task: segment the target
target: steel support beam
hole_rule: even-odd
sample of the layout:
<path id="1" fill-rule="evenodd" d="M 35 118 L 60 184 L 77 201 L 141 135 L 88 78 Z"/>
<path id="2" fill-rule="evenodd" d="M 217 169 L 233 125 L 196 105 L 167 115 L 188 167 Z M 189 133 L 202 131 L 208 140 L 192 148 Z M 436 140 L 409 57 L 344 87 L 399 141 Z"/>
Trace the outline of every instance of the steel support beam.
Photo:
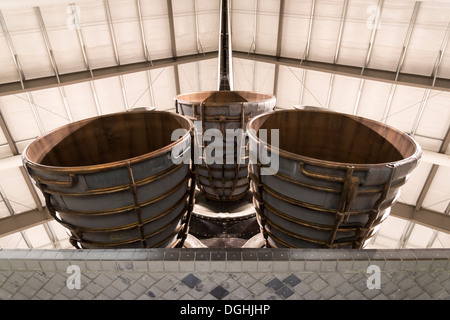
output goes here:
<path id="1" fill-rule="evenodd" d="M 450 92 L 450 79 L 442 78 L 437 78 L 433 86 L 433 77 L 413 74 L 399 73 L 396 81 L 396 72 L 390 71 L 367 68 L 364 69 L 360 67 L 321 62 L 291 58 L 279 57 L 261 54 L 250 54 L 247 52 L 233 51 L 233 55 L 238 58 L 252 60 L 279 65 L 304 69 L 335 74 L 369 80 L 379 81 L 394 84 L 403 85 Z"/>
<path id="2" fill-rule="evenodd" d="M 52 221 L 53 219 L 46 208 L 42 212 L 36 209 L 6 217 L 0 219 L 0 236 L 4 236 L 18 232 L 41 224 L 45 222 Z"/>
<path id="3" fill-rule="evenodd" d="M 280 0 L 279 17 L 278 22 L 277 43 L 276 52 L 276 56 L 278 59 L 281 55 L 281 46 L 282 42 L 283 32 L 284 14 L 285 0 Z M 279 75 L 279 64 L 275 64 L 274 80 L 273 89 L 273 95 L 277 96 L 277 91 Z"/>
<path id="4" fill-rule="evenodd" d="M 6 83 L 0 85 L 0 96 L 22 93 L 30 91 L 63 86 L 73 84 L 122 75 L 154 69 L 162 68 L 187 63 L 211 59 L 217 57 L 217 52 L 209 52 L 202 54 L 196 54 L 184 56 L 180 56 L 175 58 L 169 58 L 154 60 L 151 62 L 141 62 L 124 65 L 101 68 L 93 70 L 89 70 L 67 74 L 59 75 L 60 81 L 59 84 L 55 76 L 51 76 L 43 78 L 24 80 L 24 89 L 19 82 Z"/>
<path id="5" fill-rule="evenodd" d="M 175 61 L 177 60 L 177 53 L 176 44 L 175 31 L 174 22 L 173 9 L 172 0 L 167 0 L 168 15 L 169 23 L 170 36 L 171 44 L 172 56 Z M 174 64 L 173 66 L 175 82 L 176 91 L 176 95 L 180 95 L 180 86 L 179 75 L 178 64 Z"/>
<path id="6" fill-rule="evenodd" d="M 392 207 L 391 212 L 392 216 L 408 220 L 409 221 L 447 233 L 450 233 L 450 215 L 422 208 L 416 211 L 414 206 L 401 203 L 397 203 Z"/>

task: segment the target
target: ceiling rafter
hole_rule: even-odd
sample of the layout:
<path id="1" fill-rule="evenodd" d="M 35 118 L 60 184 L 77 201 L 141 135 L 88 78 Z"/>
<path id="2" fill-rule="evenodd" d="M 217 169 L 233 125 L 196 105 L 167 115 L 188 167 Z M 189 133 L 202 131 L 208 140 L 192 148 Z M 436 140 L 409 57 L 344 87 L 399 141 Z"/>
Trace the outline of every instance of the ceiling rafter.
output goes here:
<path id="1" fill-rule="evenodd" d="M 348 0 L 344 0 L 343 6 L 341 14 L 340 23 L 337 41 L 333 60 L 333 64 L 337 64 L 339 56 L 341 46 L 341 42 L 345 24 L 346 16 L 347 16 Z M 335 74 L 331 74 L 330 79 L 327 97 L 325 108 L 329 108 L 329 104 L 330 102 L 333 89 L 334 83 Z"/>
<path id="2" fill-rule="evenodd" d="M 374 44 L 378 28 L 380 23 L 384 2 L 384 0 L 379 0 L 377 8 L 377 12 L 374 18 L 375 20 L 372 26 L 372 30 L 368 48 L 364 62 L 361 72 L 363 74 L 365 69 L 367 68 L 370 62 L 370 57 L 371 59 Z M 365 79 L 361 77 L 360 83 L 353 111 L 353 115 L 357 115 L 358 110 L 359 108 L 360 100 L 365 83 Z"/>
<path id="3" fill-rule="evenodd" d="M 285 0 L 280 0 L 279 14 L 278 19 L 278 29 L 277 36 L 276 55 L 277 60 L 281 55 L 281 48 L 283 33 L 284 11 L 285 4 Z M 279 64 L 275 64 L 274 78 L 273 89 L 273 95 L 277 95 L 278 82 L 279 78 Z"/>
<path id="4" fill-rule="evenodd" d="M 405 37 L 404 43 L 402 47 L 402 51 L 399 60 L 397 64 L 395 75 L 395 81 L 397 81 L 399 77 L 401 70 L 403 67 L 404 62 L 409 45 L 412 35 L 416 22 L 421 3 L 420 1 L 416 1 L 414 5 L 413 13 L 412 13 L 408 27 L 407 33 Z M 386 123 L 390 110 L 397 85 L 395 82 L 391 86 L 386 106 L 385 107 L 383 116 L 381 120 L 382 122 Z"/>
<path id="5" fill-rule="evenodd" d="M 44 41 L 46 48 L 56 79 L 60 83 L 59 71 L 57 65 L 53 52 L 52 48 L 45 25 L 40 8 L 35 6 L 34 10 L 37 17 L 40 28 Z M 69 121 L 73 123 L 73 118 L 68 102 L 64 87 L 59 87 L 59 92 L 62 99 Z"/>
<path id="6" fill-rule="evenodd" d="M 174 20 L 173 9 L 172 0 L 167 0 L 168 17 L 169 23 L 170 38 L 171 42 L 172 57 L 176 60 L 177 60 L 177 53 L 176 42 L 175 31 Z M 176 95 L 180 95 L 180 86 L 179 73 L 178 66 L 176 63 L 174 66 L 173 64 L 174 75 L 175 81 Z"/>

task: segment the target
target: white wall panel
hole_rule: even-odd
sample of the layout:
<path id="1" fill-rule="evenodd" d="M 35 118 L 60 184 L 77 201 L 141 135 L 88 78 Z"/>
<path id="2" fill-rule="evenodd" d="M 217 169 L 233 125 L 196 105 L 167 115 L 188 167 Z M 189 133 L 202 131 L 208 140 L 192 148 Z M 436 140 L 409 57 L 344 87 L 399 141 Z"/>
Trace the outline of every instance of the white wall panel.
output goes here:
<path id="1" fill-rule="evenodd" d="M 435 138 L 444 139 L 446 133 L 450 125 L 450 110 L 449 106 L 450 102 L 450 92 L 442 92 L 431 90 L 429 99 L 428 99 L 417 130 L 417 134 Z"/>
<path id="2" fill-rule="evenodd" d="M 150 87 L 151 82 L 150 82 L 146 71 L 142 72 L 134 73 L 131 74 L 123 75 L 124 85 L 126 92 L 127 99 L 129 108 L 138 107 L 149 107 L 153 105 Z"/>
<path id="3" fill-rule="evenodd" d="M 440 212 L 444 212 L 450 200 L 450 167 L 439 166 L 435 176 L 431 184 L 423 203 L 423 207 L 432 210 Z"/>
<path id="4" fill-rule="evenodd" d="M 300 99 L 302 86 L 299 80 L 303 81 L 303 70 L 298 68 L 292 68 L 284 66 L 279 66 L 279 76 L 277 90 L 277 107 L 284 108 L 292 108 L 296 105 L 300 105 L 301 103 Z"/>
<path id="5" fill-rule="evenodd" d="M 377 6 L 379 1 L 370 1 L 350 0 L 348 5 L 346 21 L 343 32 L 338 63 L 342 64 L 362 67 L 364 64 L 372 32 L 372 22 L 371 17 L 374 13 L 370 10 L 371 6 Z"/>
<path id="6" fill-rule="evenodd" d="M 307 42 L 311 9 L 311 2 L 307 1 L 301 1 L 287 0 L 285 3 L 283 26 L 283 35 L 281 45 L 281 56 L 296 58 L 303 58 Z"/>
<path id="7" fill-rule="evenodd" d="M 90 84 L 87 82 L 76 84 L 73 85 L 65 86 L 65 91 L 70 109 L 73 117 L 74 121 L 96 116 L 98 115 L 96 108 L 95 103 Z"/>
<path id="8" fill-rule="evenodd" d="M 342 11 L 344 1 L 332 1 L 328 0 L 326 1 L 316 1 L 315 11 L 311 37 L 311 42 L 309 59 L 316 61 L 320 61 L 333 63 L 336 49 Z"/>
<path id="9" fill-rule="evenodd" d="M 95 81 L 95 87 L 100 107 L 102 114 L 107 114 L 121 112 L 126 111 L 126 105 L 123 97 L 121 85 L 119 77 L 111 77 Z"/>
<path id="10" fill-rule="evenodd" d="M 392 0 L 388 1 L 385 1 L 381 12 L 379 28 L 377 31 L 369 64 L 369 68 L 396 71 L 398 63 L 402 53 L 402 50 L 408 29 L 409 24 L 414 8 L 415 2 Z"/>
<path id="11" fill-rule="evenodd" d="M 421 74 L 429 76 L 431 74 L 438 55 L 439 50 L 442 44 L 444 37 L 450 18 L 450 3 L 445 3 L 441 2 L 437 3 L 425 1 L 421 3 L 420 9 L 418 13 L 415 27 L 412 36 L 402 71 L 408 73 Z"/>
<path id="12" fill-rule="evenodd" d="M 159 110 L 175 109 L 175 105 L 174 98 L 176 95 L 175 80 L 173 67 L 167 67 L 165 68 L 155 69 L 151 70 L 151 76 L 153 80 L 153 91 L 155 95 L 155 107 Z"/>
<path id="13" fill-rule="evenodd" d="M 26 9 L 6 10 L 3 13 L 4 19 L 9 31 L 12 42 L 15 49 L 26 79 L 38 78 L 48 76 L 54 74 L 43 39 L 35 12 L 31 7 Z"/>
<path id="14" fill-rule="evenodd" d="M 398 85 L 396 89 L 386 123 L 406 132 L 411 132 L 413 125 L 422 102 L 424 97 L 425 89 Z"/>
<path id="15" fill-rule="evenodd" d="M 337 75 L 336 75 L 334 79 L 334 83 L 329 105 L 329 108 L 336 111 L 351 114 L 353 113 L 360 84 L 361 80 L 355 78 Z M 325 82 L 325 80 L 322 85 L 321 93 L 323 96 L 323 91 L 328 92 L 328 85 L 329 81 Z"/>
<path id="16" fill-rule="evenodd" d="M 50 131 L 56 128 L 64 125 L 70 122 L 65 108 L 64 103 L 58 88 L 51 88 L 42 90 L 34 91 L 31 94 L 35 103 L 38 114 L 41 121 L 46 132 Z"/>
<path id="17" fill-rule="evenodd" d="M 69 4 L 55 4 L 51 6 L 45 6 L 40 8 L 42 17 L 45 25 L 47 34 L 49 39 L 58 70 L 60 74 L 68 73 L 86 70 L 86 68 L 76 30 L 74 29 L 76 20 L 75 16 L 81 17 L 82 12 L 75 9 L 74 15 Z"/>
<path id="18" fill-rule="evenodd" d="M 17 94 L 0 97 L 0 108 L 8 127 L 14 141 L 26 140 L 40 136 L 40 132 L 35 118 L 27 98 L 26 94 Z"/>
<path id="19" fill-rule="evenodd" d="M 381 121 L 386 107 L 389 96 L 389 93 L 391 89 L 391 84 L 381 82 L 366 80 L 364 84 L 357 113 L 358 116 L 369 118 L 377 121 Z"/>

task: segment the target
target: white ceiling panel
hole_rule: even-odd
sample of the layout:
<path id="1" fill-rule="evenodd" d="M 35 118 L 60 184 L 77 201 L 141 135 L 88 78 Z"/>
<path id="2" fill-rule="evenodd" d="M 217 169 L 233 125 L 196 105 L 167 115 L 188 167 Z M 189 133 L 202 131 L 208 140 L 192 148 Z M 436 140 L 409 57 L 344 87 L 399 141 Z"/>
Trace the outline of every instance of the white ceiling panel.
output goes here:
<path id="1" fill-rule="evenodd" d="M 126 111 L 126 106 L 122 92 L 122 89 L 119 77 L 112 77 L 94 81 L 95 87 L 102 115 L 107 114 Z"/>
<path id="2" fill-rule="evenodd" d="M 446 78 L 450 78 L 450 49 L 448 45 L 444 53 L 439 70 L 438 71 L 438 77 Z"/>
<path id="3" fill-rule="evenodd" d="M 110 1 L 109 4 L 111 14 L 111 18 L 113 25 L 114 35 L 117 46 L 120 64 L 127 64 L 146 60 L 145 59 L 144 51 L 138 15 L 138 10 L 136 1 L 130 0 L 122 0 L 120 1 Z"/>
<path id="4" fill-rule="evenodd" d="M 349 2 L 346 20 L 342 36 L 342 40 L 339 53 L 338 63 L 342 64 L 362 67 L 364 64 L 372 32 L 374 25 L 371 20 L 374 13 L 373 8 L 376 8 L 378 1 L 362 1 L 354 0 Z"/>
<path id="5" fill-rule="evenodd" d="M 218 50 L 219 40 L 219 33 L 220 15 L 219 13 L 220 1 L 203 0 L 197 1 L 197 12 L 198 26 L 199 40 L 201 44 L 201 49 L 205 52 Z"/>
<path id="6" fill-rule="evenodd" d="M 440 212 L 444 212 L 447 207 L 450 200 L 450 167 L 440 166 L 439 167 L 431 184 L 423 203 L 423 207 L 432 210 Z"/>
<path id="7" fill-rule="evenodd" d="M 399 60 L 401 56 L 403 47 L 412 13 L 414 8 L 414 2 L 402 1 L 393 1 L 385 1 L 381 12 L 379 28 L 377 31 L 373 49 L 368 67 L 370 68 L 394 71 L 396 71 Z"/>
<path id="8" fill-rule="evenodd" d="M 0 183 L 13 209 L 15 214 L 22 212 L 28 211 L 36 208 L 36 205 L 31 194 L 23 177 L 18 167 L 0 171 Z"/>
<path id="9" fill-rule="evenodd" d="M 311 10 L 311 2 L 305 1 L 300 2 L 292 0 L 287 0 L 285 3 L 282 35 L 281 48 L 281 55 L 286 57 L 297 58 L 303 58 L 307 42 Z"/>
<path id="10" fill-rule="evenodd" d="M 368 118 L 378 121 L 382 120 L 389 96 L 389 93 L 391 89 L 391 84 L 375 81 L 365 80 L 357 112 L 357 115 Z"/>
<path id="11" fill-rule="evenodd" d="M 47 234 L 43 225 L 37 225 L 37 226 L 30 228 L 25 231 L 24 231 L 33 248 L 53 248 L 52 244 L 51 246 L 51 241 Z"/>
<path id="12" fill-rule="evenodd" d="M 259 62 L 255 62 L 255 75 L 253 87 L 253 91 L 268 94 L 273 94 L 273 83 L 274 79 L 275 65 L 267 63 Z"/>
<path id="13" fill-rule="evenodd" d="M 196 92 L 200 91 L 200 86 L 198 72 L 198 63 L 195 62 L 193 63 L 182 64 L 178 66 L 179 73 L 180 89 L 181 94 L 187 93 Z"/>
<path id="14" fill-rule="evenodd" d="M 3 144 L 5 145 L 0 145 L 0 159 L 13 156 L 11 149 L 8 144 Z"/>
<path id="15" fill-rule="evenodd" d="M 57 67 L 60 74 L 81 71 L 86 69 L 76 30 L 73 28 L 75 24 L 74 16 L 72 14 L 72 9 L 66 4 L 57 4 L 50 6 L 45 6 L 40 8 L 41 13 L 52 50 Z"/>
<path id="16" fill-rule="evenodd" d="M 292 68 L 284 66 L 279 66 L 279 76 L 277 88 L 277 107 L 284 108 L 292 108 L 296 105 L 300 105 L 301 103 L 300 99 L 302 86 L 299 80 L 303 81 L 303 70 L 298 68 Z"/>
<path id="17" fill-rule="evenodd" d="M 417 134 L 433 138 L 444 139 L 446 133 L 450 125 L 450 110 L 449 106 L 450 98 L 450 92 L 436 91 L 432 90 L 430 93 L 430 98 L 428 100 L 418 126 L 417 130 Z"/>
<path id="18" fill-rule="evenodd" d="M 434 248 L 450 248 L 450 234 L 447 234 L 442 232 L 438 232 L 437 235 L 437 236 L 431 247 Z"/>
<path id="19" fill-rule="evenodd" d="M 196 31 L 195 26 L 195 22 L 194 5 L 193 1 L 175 0 L 177 1 L 173 1 L 173 14 L 175 34 L 176 43 L 177 55 L 185 55 L 197 53 Z"/>
<path id="20" fill-rule="evenodd" d="M 15 94 L 17 95 L 0 96 L 0 108 L 10 131 L 14 141 L 19 141 L 37 137 L 41 135 L 35 118 L 27 98 L 26 94 Z"/>
<path id="21" fill-rule="evenodd" d="M 328 93 L 328 88 L 327 84 L 329 84 L 331 75 L 327 73 L 313 71 L 307 70 L 303 83 L 298 82 L 297 81 L 298 85 L 304 86 L 303 93 L 302 102 L 301 104 L 305 105 L 321 107 L 325 107 L 327 99 Z"/>
<path id="22" fill-rule="evenodd" d="M 81 120 L 86 118 L 93 117 L 98 115 L 96 108 L 95 102 L 89 81 L 82 83 L 72 85 L 65 86 L 65 91 L 70 109 L 74 120 L 75 121 Z"/>
<path id="23" fill-rule="evenodd" d="M 7 217 L 11 215 L 8 209 L 8 208 L 2 199 L 0 199 L 0 218 L 2 218 Z"/>
<path id="24" fill-rule="evenodd" d="M 93 69 L 116 65 L 111 37 L 107 22 L 106 10 L 103 1 L 94 1 L 90 2 L 83 2 L 77 5 L 79 9 L 80 27 L 86 48 L 88 60 L 91 68 Z"/>
<path id="25" fill-rule="evenodd" d="M 256 32 L 256 52 L 262 54 L 275 55 L 276 51 L 278 31 L 279 7 L 279 1 L 267 0 L 259 0 L 258 3 L 257 18 L 256 23 L 257 27 Z"/>
<path id="26" fill-rule="evenodd" d="M 167 1 L 163 0 L 157 0 L 153 1 L 140 1 L 141 6 L 143 23 L 146 37 L 146 43 L 151 60 L 172 57 L 171 43 L 169 29 L 169 24 L 167 8 Z"/>
<path id="27" fill-rule="evenodd" d="M 66 111 L 62 97 L 58 88 L 51 88 L 49 89 L 39 90 L 31 93 L 38 113 L 42 123 L 45 131 L 47 132 L 64 125 L 69 123 L 69 118 Z"/>
<path id="28" fill-rule="evenodd" d="M 151 80 L 146 70 L 143 72 L 133 73 L 131 74 L 123 75 L 124 85 L 126 91 L 126 95 L 128 103 L 130 109 L 134 107 L 149 107 L 153 105 L 151 92 L 150 88 Z"/>
<path id="29" fill-rule="evenodd" d="M 421 105 L 424 98 L 425 89 L 398 85 L 396 89 L 388 115 L 386 123 L 406 132 L 411 132 L 415 120 L 419 109 Z"/>
<path id="30" fill-rule="evenodd" d="M 427 178 L 432 166 L 432 164 L 422 161 L 420 161 L 418 165 L 412 172 L 409 176 L 407 182 L 401 187 L 400 192 L 400 197 L 399 201 L 406 204 L 415 205 L 417 204 L 417 200 L 421 192 L 421 188 L 418 186 L 423 186 Z"/>
<path id="31" fill-rule="evenodd" d="M 3 12 L 4 19 L 10 35 L 12 43 L 17 54 L 18 59 L 26 79 L 38 78 L 48 76 L 54 74 L 48 54 L 34 9 L 30 8 L 26 9 L 7 10 Z"/>
<path id="32" fill-rule="evenodd" d="M 352 114 L 355 106 L 357 93 L 359 89 L 361 80 L 355 78 L 337 75 L 336 75 L 334 79 L 333 88 L 330 100 L 329 108 L 336 111 L 349 114 Z M 322 90 L 327 92 L 328 88 L 326 84 L 328 84 L 329 80 L 327 81 L 323 81 Z M 322 105 L 325 106 L 325 104 Z"/>
<path id="33" fill-rule="evenodd" d="M 253 87 L 253 81 L 254 65 L 253 61 L 245 59 L 233 58 L 233 80 L 234 90 L 252 91 Z"/>
<path id="34" fill-rule="evenodd" d="M 334 1 L 329 0 L 323 1 L 316 2 L 313 26 L 311 36 L 312 40 L 311 43 L 309 59 L 316 61 L 320 61 L 332 63 L 334 60 L 337 43 L 337 40 L 340 26 L 342 10 L 344 1 Z"/>
<path id="35" fill-rule="evenodd" d="M 405 220 L 390 215 L 381 225 L 375 237 L 375 243 L 377 247 L 386 248 L 396 248 L 405 228 L 409 222 Z"/>
<path id="36" fill-rule="evenodd" d="M 155 95 L 155 107 L 160 110 L 175 109 L 174 98 L 176 96 L 175 79 L 173 67 L 164 67 L 166 68 L 155 69 L 151 70 L 151 77 L 153 81 L 152 89 Z"/>
<path id="37" fill-rule="evenodd" d="M 2 237 L 0 237 L 0 246 L 1 248 L 20 249 L 27 249 L 29 248 L 23 238 L 20 232 L 17 232 L 10 235 Z"/>
<path id="38" fill-rule="evenodd" d="M 255 26 L 255 12 L 256 0 L 249 1 L 243 0 L 234 0 L 231 4 L 231 21 L 232 43 L 233 50 L 241 51 L 246 52 L 252 52 L 254 44 L 253 41 Z"/>
<path id="39" fill-rule="evenodd" d="M 433 229 L 425 227 L 421 225 L 417 224 L 415 224 L 413 229 L 411 233 L 405 246 L 405 248 L 426 248 L 433 234 Z"/>
<path id="40" fill-rule="evenodd" d="M 20 78 L 9 48 L 6 40 L 2 33 L 1 27 L 0 29 L 0 83 L 4 83 L 16 81 L 20 81 Z"/>
<path id="41" fill-rule="evenodd" d="M 208 91 L 217 90 L 218 80 L 218 67 L 217 69 L 218 59 L 216 58 L 212 59 L 204 60 L 199 62 L 200 82 L 200 86 L 202 91 Z"/>
<path id="42" fill-rule="evenodd" d="M 450 19 L 450 3 L 424 1 L 421 4 L 406 56 L 402 71 L 408 73 L 420 74 L 429 76 L 431 74 L 446 32 Z"/>
<path id="43" fill-rule="evenodd" d="M 414 138 L 419 144 L 420 145 L 422 149 L 437 152 L 439 152 L 442 142 L 442 141 L 437 139 L 433 139 L 417 135 L 415 135 Z"/>

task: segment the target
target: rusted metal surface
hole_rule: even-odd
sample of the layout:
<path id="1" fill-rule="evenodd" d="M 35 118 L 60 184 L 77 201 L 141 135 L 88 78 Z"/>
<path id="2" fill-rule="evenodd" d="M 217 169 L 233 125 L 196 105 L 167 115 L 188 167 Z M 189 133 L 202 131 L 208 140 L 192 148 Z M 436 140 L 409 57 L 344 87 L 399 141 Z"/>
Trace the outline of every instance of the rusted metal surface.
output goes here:
<path id="1" fill-rule="evenodd" d="M 250 149 L 257 162 L 250 165 L 251 188 L 253 192 L 258 220 L 268 247 L 298 247 L 363 248 L 389 214 L 391 206 L 398 198 L 401 186 L 405 183 L 410 173 L 416 166 L 421 156 L 421 148 L 411 137 L 396 129 L 375 121 L 345 114 L 314 110 L 284 110 L 261 115 L 251 120 L 248 126 L 250 142 L 256 143 L 259 148 Z M 264 166 L 259 159 L 258 150 L 268 149 L 272 155 L 278 155 L 279 163 L 278 170 L 270 175 L 261 175 L 261 170 Z M 271 129 L 279 129 L 279 147 L 271 145 Z M 260 139 L 258 135 L 261 129 L 268 129 L 267 141 Z"/>
<path id="2" fill-rule="evenodd" d="M 276 100 L 274 96 L 260 93 L 243 91 L 207 91 L 180 95 L 176 97 L 176 108 L 177 112 L 201 122 L 201 134 L 210 129 L 217 129 L 221 131 L 224 141 L 223 145 L 225 149 L 228 128 L 232 130 L 242 129 L 244 133 L 248 122 L 252 118 L 263 113 L 272 111 L 275 106 Z M 239 153 L 237 149 L 239 146 L 239 142 L 234 142 L 234 155 L 223 151 L 223 164 L 206 164 L 204 157 L 197 167 L 197 180 L 200 191 L 209 199 L 220 201 L 235 201 L 244 197 L 249 188 L 248 171 L 248 153 L 245 149 L 245 142 L 241 146 L 241 161 L 238 161 Z M 197 141 L 203 151 L 212 142 L 207 142 L 200 136 Z M 225 158 L 235 156 L 232 164 L 226 163 Z"/>
<path id="3" fill-rule="evenodd" d="M 37 139 L 29 145 L 23 154 L 24 166 L 44 195 L 48 209 L 53 217 L 72 232 L 71 242 L 75 247 L 88 248 L 159 247 L 170 247 L 181 246 L 188 232 L 188 225 L 193 206 L 195 187 L 195 171 L 191 157 L 178 164 L 174 163 L 171 153 L 173 149 L 182 147 L 185 152 L 180 157 L 190 157 L 193 146 L 193 123 L 186 118 L 175 113 L 156 111 L 135 111 L 102 116 L 83 120 L 61 127 Z M 185 129 L 185 134 L 176 141 L 172 141 L 171 134 L 176 129 Z"/>

